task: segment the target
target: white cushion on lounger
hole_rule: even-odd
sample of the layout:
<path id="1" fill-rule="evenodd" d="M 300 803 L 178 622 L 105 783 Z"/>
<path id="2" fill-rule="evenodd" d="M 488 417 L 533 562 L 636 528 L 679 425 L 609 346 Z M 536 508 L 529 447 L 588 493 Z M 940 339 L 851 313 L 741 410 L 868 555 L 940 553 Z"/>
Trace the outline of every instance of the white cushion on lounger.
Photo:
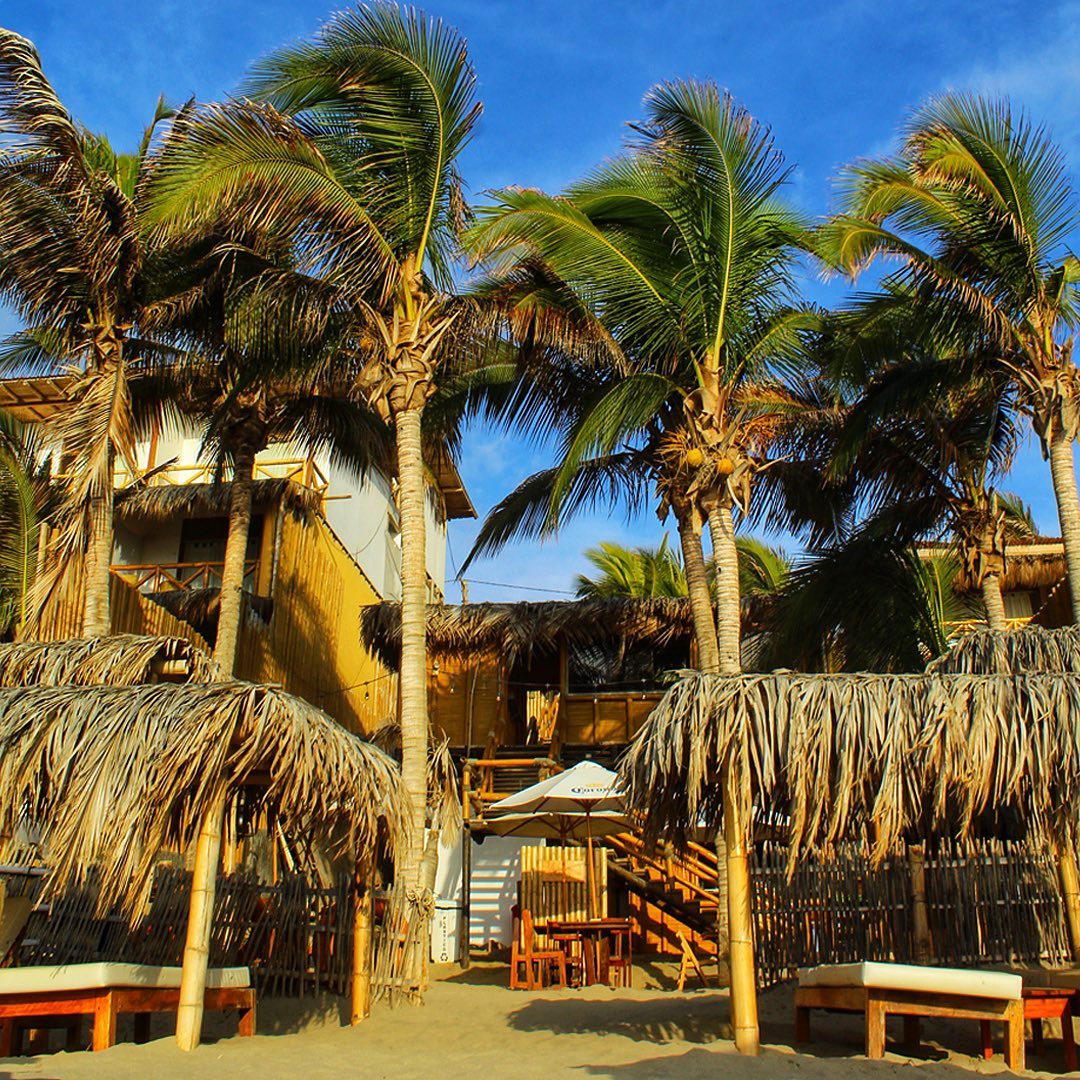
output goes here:
<path id="1" fill-rule="evenodd" d="M 826 965 L 800 970 L 798 980 L 801 987 L 860 987 L 943 994 L 953 994 L 996 999 L 1019 999 L 1022 994 L 1022 980 L 1019 975 L 996 972 L 874 962 L 861 962 L 848 964 Z"/>
<path id="2" fill-rule="evenodd" d="M 98 989 L 106 987 L 131 988 L 176 988 L 180 986 L 182 968 L 119 963 L 98 962 L 55 966 L 34 966 L 0 969 L 0 996 L 55 991 L 72 991 Z M 249 971 L 247 967 L 210 968 L 207 973 L 207 986 L 211 988 L 246 988 L 251 984 Z"/>

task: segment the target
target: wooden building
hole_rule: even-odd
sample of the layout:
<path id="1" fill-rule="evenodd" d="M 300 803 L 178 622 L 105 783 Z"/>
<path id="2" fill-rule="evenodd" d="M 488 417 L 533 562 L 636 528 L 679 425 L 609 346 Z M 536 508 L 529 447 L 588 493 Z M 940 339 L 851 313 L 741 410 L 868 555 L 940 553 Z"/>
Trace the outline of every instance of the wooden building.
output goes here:
<path id="1" fill-rule="evenodd" d="M 666 599 L 591 600 L 433 605 L 428 608 L 429 712 L 433 729 L 466 757 L 486 748 L 545 748 L 554 761 L 566 750 L 593 748 L 621 749 L 629 742 L 661 696 L 674 672 L 692 665 L 692 625 L 687 601 Z M 389 602 L 369 609 L 364 615 L 363 636 L 367 645 L 391 667 L 397 663 L 400 635 L 400 610 Z"/>

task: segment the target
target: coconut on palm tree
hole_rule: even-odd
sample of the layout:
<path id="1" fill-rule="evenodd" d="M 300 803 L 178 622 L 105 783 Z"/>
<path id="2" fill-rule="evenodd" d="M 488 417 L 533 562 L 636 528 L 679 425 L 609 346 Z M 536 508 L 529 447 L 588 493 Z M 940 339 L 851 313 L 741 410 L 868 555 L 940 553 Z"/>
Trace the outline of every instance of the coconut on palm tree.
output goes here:
<path id="1" fill-rule="evenodd" d="M 856 277 L 877 257 L 893 261 L 880 294 L 860 306 L 872 323 L 890 308 L 907 308 L 911 327 L 922 327 L 925 342 L 946 338 L 962 345 L 954 362 L 959 377 L 980 378 L 990 369 L 1013 381 L 1019 406 L 1030 418 L 1050 467 L 1066 553 L 1074 618 L 1080 614 L 1080 510 L 1072 452 L 1080 426 L 1080 377 L 1072 356 L 1072 335 L 1076 325 L 1080 263 L 1067 247 L 1076 223 L 1076 197 L 1061 153 L 1043 130 L 1003 101 L 948 94 L 917 110 L 906 126 L 899 152 L 892 157 L 860 163 L 846 170 L 844 208 L 822 231 L 819 249 L 828 263 Z"/>
<path id="2" fill-rule="evenodd" d="M 354 392 L 392 426 L 396 437 L 397 498 L 401 517 L 403 635 L 400 688 L 403 774 L 412 801 L 413 843 L 400 864 L 402 881 L 417 881 L 425 825 L 428 743 L 426 649 L 425 492 L 422 417 L 443 372 L 466 357 L 454 336 L 466 334 L 471 308 L 455 300 L 452 273 L 464 207 L 456 164 L 480 113 L 464 39 L 455 30 L 415 10 L 379 3 L 340 12 L 312 40 L 275 52 L 256 66 L 243 89 L 245 99 L 190 110 L 179 118 L 150 183 L 154 222 L 165 231 L 186 229 L 199 222 L 236 219 L 273 226 L 296 239 L 297 274 L 320 281 L 325 299 L 300 316 L 316 323 L 347 316 L 339 362 L 354 371 Z"/>

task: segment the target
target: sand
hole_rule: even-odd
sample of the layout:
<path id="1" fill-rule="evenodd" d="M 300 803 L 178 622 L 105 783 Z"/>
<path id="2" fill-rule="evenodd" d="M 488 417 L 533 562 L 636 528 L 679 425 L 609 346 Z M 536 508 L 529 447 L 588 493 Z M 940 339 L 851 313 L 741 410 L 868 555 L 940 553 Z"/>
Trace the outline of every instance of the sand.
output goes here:
<path id="1" fill-rule="evenodd" d="M 506 966 L 440 970 L 423 1006 L 377 1007 L 369 1020 L 355 1028 L 341 1026 L 342 1001 L 303 1004 L 268 1001 L 260 1004 L 259 1035 L 248 1039 L 232 1037 L 236 1021 L 219 1017 L 208 1027 L 224 1036 L 186 1055 L 177 1050 L 162 1017 L 149 1045 L 120 1044 L 100 1054 L 59 1052 L 0 1062 L 0 1078 L 95 1078 L 99 1080 L 173 1080 L 214 1077 L 218 1080 L 268 1080 L 282 1076 L 314 1080 L 349 1076 L 489 1080 L 498 1078 L 599 1077 L 626 1080 L 703 1077 L 746 1080 L 798 1077 L 808 1080 L 875 1080 L 912 1075 L 913 1065 L 929 1080 L 1005 1072 L 1000 1055 L 988 1063 L 979 1059 L 977 1023 L 927 1022 L 926 1043 L 916 1058 L 889 1053 L 883 1062 L 869 1062 L 861 1055 L 862 1027 L 859 1018 L 816 1016 L 812 1054 L 792 1049 L 792 992 L 784 987 L 761 996 L 763 1053 L 753 1060 L 738 1056 L 727 1039 L 727 1003 L 723 992 L 700 990 L 679 994 L 672 989 L 511 991 L 506 988 Z M 1048 1038 L 1045 1057 L 1035 1058 L 1029 1047 L 1029 1065 L 1061 1075 L 1060 1043 Z M 637 972 L 639 985 L 670 985 L 670 972 L 658 969 Z M 122 1024 L 119 1035 L 130 1038 L 130 1031 Z"/>

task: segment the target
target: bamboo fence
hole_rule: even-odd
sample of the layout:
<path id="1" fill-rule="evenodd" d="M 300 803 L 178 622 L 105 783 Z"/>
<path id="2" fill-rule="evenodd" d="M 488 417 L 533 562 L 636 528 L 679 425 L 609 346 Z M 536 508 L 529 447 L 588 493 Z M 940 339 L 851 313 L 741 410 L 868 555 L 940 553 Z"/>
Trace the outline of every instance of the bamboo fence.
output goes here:
<path id="1" fill-rule="evenodd" d="M 903 852 L 874 866 L 867 844 L 838 846 L 828 857 L 799 862 L 790 878 L 789 852 L 785 844 L 768 843 L 757 847 L 753 869 L 754 923 L 759 986 L 768 987 L 793 977 L 799 967 L 866 960 L 913 962 L 917 959 L 913 914 L 914 907 L 909 866 Z M 1050 853 L 1026 843 L 991 840 L 959 845 L 941 844 L 924 859 L 931 963 L 958 966 L 1018 963 L 1067 964 L 1071 958 L 1055 861 Z"/>
<path id="2" fill-rule="evenodd" d="M 302 997 L 326 991 L 347 995 L 352 982 L 353 884 L 350 877 L 342 874 L 330 888 L 312 884 L 304 875 L 287 875 L 274 885 L 261 883 L 245 873 L 219 877 L 210 947 L 211 966 L 247 965 L 260 992 L 270 996 Z M 36 909 L 16 958 L 20 965 L 78 963 L 102 960 L 160 965 L 179 966 L 183 953 L 192 875 L 188 871 L 167 867 L 158 871 L 149 907 L 144 916 L 131 922 L 116 913 L 103 918 L 96 917 L 97 891 L 92 882 Z"/>

